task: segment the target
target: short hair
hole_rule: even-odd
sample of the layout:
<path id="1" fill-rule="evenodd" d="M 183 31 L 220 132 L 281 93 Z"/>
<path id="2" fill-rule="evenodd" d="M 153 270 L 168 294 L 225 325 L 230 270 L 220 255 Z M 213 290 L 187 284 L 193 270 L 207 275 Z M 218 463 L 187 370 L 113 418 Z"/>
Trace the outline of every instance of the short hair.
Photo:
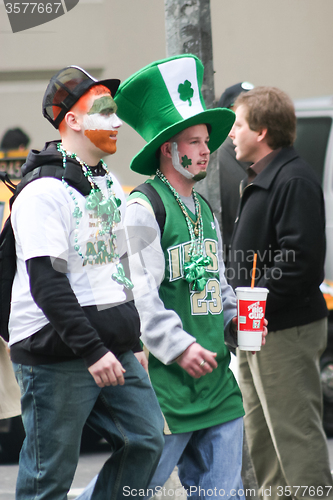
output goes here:
<path id="1" fill-rule="evenodd" d="M 96 96 L 96 97 L 108 94 L 111 96 L 111 92 L 108 88 L 101 84 L 96 84 L 88 89 L 77 101 L 71 108 L 69 111 L 72 110 L 79 111 L 82 113 L 86 113 L 89 111 L 88 104 L 89 100 L 91 96 Z"/>
<path id="2" fill-rule="evenodd" d="M 258 131 L 263 128 L 267 128 L 267 142 L 270 148 L 274 150 L 279 148 L 292 146 L 296 138 L 296 120 L 295 109 L 292 101 L 286 93 L 275 87 L 259 86 L 245 93 L 240 94 L 235 102 L 235 107 L 242 105 L 246 108 L 246 118 L 250 129 L 254 131 Z"/>
<path id="3" fill-rule="evenodd" d="M 29 144 L 30 138 L 22 129 L 17 127 L 18 128 L 9 129 L 5 132 L 1 140 L 0 147 L 4 151 L 13 149 L 17 149 L 24 145 L 26 149 Z"/>

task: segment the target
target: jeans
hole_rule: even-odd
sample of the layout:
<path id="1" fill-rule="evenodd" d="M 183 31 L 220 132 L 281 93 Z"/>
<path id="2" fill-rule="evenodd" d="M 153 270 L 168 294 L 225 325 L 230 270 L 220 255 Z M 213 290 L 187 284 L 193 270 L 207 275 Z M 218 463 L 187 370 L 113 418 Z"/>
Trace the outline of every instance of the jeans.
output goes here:
<path id="1" fill-rule="evenodd" d="M 156 397 L 145 371 L 131 351 L 119 356 L 120 361 L 125 369 L 125 385 L 99 388 L 81 360 L 45 365 L 30 366 L 14 364 L 14 368 L 21 391 L 22 415 L 26 436 L 21 452 L 15 500 L 66 500 L 75 472 L 79 456 L 82 429 L 86 422 L 110 443 L 112 454 L 103 467 L 97 479 L 96 485 L 91 497 L 92 500 L 119 499 L 123 498 L 123 487 L 146 488 L 150 481 L 158 462 L 164 444 L 163 433 L 163 420 Z"/>
<path id="2" fill-rule="evenodd" d="M 200 499 L 205 500 L 228 498 L 235 500 L 245 500 L 241 477 L 242 459 L 243 425 L 243 419 L 239 418 L 232 421 L 205 429 L 187 433 L 167 435 L 165 437 L 165 444 L 161 458 L 155 473 L 150 483 L 145 499 L 150 498 L 155 492 L 159 498 L 163 490 L 163 486 L 170 476 L 175 466 L 178 465 L 179 478 L 186 491 L 187 496 L 194 500 Z M 78 496 L 75 500 L 90 500 L 96 480 L 96 476 L 89 484 L 82 494 Z M 170 492 L 166 495 L 178 497 L 181 491 Z M 138 496 L 139 492 L 134 491 L 132 496 Z M 130 493 L 129 489 L 125 489 L 125 493 Z"/>
<path id="3" fill-rule="evenodd" d="M 205 429 L 182 434 L 165 435 L 165 446 L 157 469 L 150 484 L 149 489 L 163 486 L 171 474 L 177 464 L 179 477 L 188 497 L 192 500 L 231 497 L 235 500 L 243 499 L 244 495 L 241 477 L 243 432 L 243 419 L 239 418 L 232 421 Z"/>

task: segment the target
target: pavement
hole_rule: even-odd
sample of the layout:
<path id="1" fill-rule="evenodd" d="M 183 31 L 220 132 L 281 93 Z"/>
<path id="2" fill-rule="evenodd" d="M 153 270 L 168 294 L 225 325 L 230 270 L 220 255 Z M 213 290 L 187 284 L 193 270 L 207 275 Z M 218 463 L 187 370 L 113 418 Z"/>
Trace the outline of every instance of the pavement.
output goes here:
<path id="1" fill-rule="evenodd" d="M 91 453 L 81 454 L 77 470 L 73 482 L 72 487 L 68 495 L 68 500 L 73 500 L 82 492 L 84 488 L 99 471 L 109 456 L 107 446 L 97 453 Z M 15 500 L 15 484 L 18 468 L 18 464 L 10 465 L 0 465 L 0 500 Z M 186 495 L 179 480 L 176 467 L 169 479 L 158 496 L 158 500 L 186 500 Z M 328 439 L 328 448 L 331 467 L 333 475 L 333 438 Z M 232 356 L 230 366 L 237 379 L 237 366 L 236 357 Z M 256 500 L 253 496 L 252 500 Z"/>
<path id="2" fill-rule="evenodd" d="M 162 491 L 161 496 L 159 493 L 158 498 L 159 500 L 164 499 L 171 500 L 175 499 L 180 500 L 185 500 L 187 497 L 183 488 L 179 480 L 177 472 L 177 468 L 176 467 L 168 480 L 165 484 Z M 83 490 L 83 488 L 74 488 L 75 479 L 74 478 L 73 485 L 68 495 L 68 500 L 74 500 Z M 1 495 L 0 499 L 1 500 Z"/>
<path id="3" fill-rule="evenodd" d="M 68 500 L 74 500 L 78 494 L 82 492 L 85 485 L 87 485 L 93 477 L 97 474 L 109 455 L 109 451 L 103 450 L 102 452 L 81 454 L 77 469 L 70 492 L 68 496 Z M 15 484 L 18 468 L 17 464 L 10 465 L 2 464 L 0 467 L 0 500 L 15 500 Z M 158 500 L 185 500 L 186 495 L 179 481 L 176 468 L 164 487 L 162 494 L 158 496 Z M 328 447 L 331 467 L 333 470 L 333 438 L 328 440 Z"/>
<path id="4" fill-rule="evenodd" d="M 73 482 L 72 488 L 69 493 L 68 500 L 74 500 L 78 494 L 82 493 L 83 489 L 77 486 L 80 482 L 80 477 L 83 472 L 87 484 L 94 476 L 106 459 L 103 455 L 100 462 L 91 463 L 88 457 L 81 457 L 77 472 Z M 184 490 L 179 480 L 177 472 L 177 468 L 175 468 L 169 479 L 165 484 L 162 491 L 158 496 L 158 500 L 184 500 L 187 498 Z M 333 475 L 333 438 L 328 439 L 328 448 L 332 477 Z M 1 494 L 0 496 L 0 500 L 2 500 Z"/>

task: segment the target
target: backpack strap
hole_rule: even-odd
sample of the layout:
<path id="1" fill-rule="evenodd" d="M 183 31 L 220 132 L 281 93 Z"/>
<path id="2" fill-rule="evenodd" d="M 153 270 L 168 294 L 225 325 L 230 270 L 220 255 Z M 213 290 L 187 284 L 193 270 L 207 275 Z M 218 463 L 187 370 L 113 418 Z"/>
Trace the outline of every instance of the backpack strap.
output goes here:
<path id="1" fill-rule="evenodd" d="M 11 191 L 13 194 L 9 202 L 11 208 L 13 203 L 17 196 L 27 184 L 37 179 L 45 177 L 55 178 L 59 180 L 65 179 L 67 183 L 80 192 L 83 196 L 87 196 L 90 192 L 91 186 L 89 182 L 83 174 L 81 169 L 75 169 L 74 165 L 68 164 L 65 170 L 62 166 L 53 164 L 47 165 L 47 164 L 35 168 L 22 177 L 21 181 L 16 185 L 11 182 L 6 173 L 0 171 L 0 178 Z"/>
<path id="2" fill-rule="evenodd" d="M 8 325 L 10 312 L 11 294 L 12 286 L 16 270 L 16 257 L 15 240 L 10 217 L 10 215 L 6 220 L 0 235 L 0 335 L 7 343 L 9 339 Z"/>
<path id="3" fill-rule="evenodd" d="M 156 220 L 160 228 L 161 233 L 161 237 L 162 237 L 164 229 L 165 224 L 166 214 L 165 208 L 161 198 L 154 187 L 149 183 L 143 183 L 132 190 L 130 194 L 137 192 L 144 194 L 148 199 L 155 215 Z M 139 200 L 133 200 L 133 202 L 137 202 Z"/>
<path id="4" fill-rule="evenodd" d="M 155 215 L 156 220 L 160 228 L 161 234 L 161 238 L 164 230 L 166 215 L 165 208 L 161 198 L 154 187 L 149 183 L 143 183 L 132 190 L 130 194 L 137 192 L 144 194 L 148 199 Z M 205 197 L 200 194 L 200 196 L 208 206 L 211 212 L 214 218 L 214 213 L 212 207 Z M 139 199 L 134 199 L 129 202 L 131 203 L 138 202 L 140 203 Z M 142 203 L 146 208 L 151 209 L 148 207 L 143 203 Z"/>
<path id="5" fill-rule="evenodd" d="M 33 181 L 43 177 L 50 177 L 62 180 L 64 173 L 64 167 L 57 165 L 43 165 L 38 167 L 37 167 L 26 174 L 22 178 L 19 184 L 18 184 L 14 193 L 14 199 L 19 194 L 26 185 Z M 10 203 L 12 204 L 14 200 Z"/>
<path id="6" fill-rule="evenodd" d="M 16 185 L 11 181 L 6 172 L 1 171 L 0 174 L 0 179 L 13 194 L 15 194 L 14 193 L 16 189 Z"/>

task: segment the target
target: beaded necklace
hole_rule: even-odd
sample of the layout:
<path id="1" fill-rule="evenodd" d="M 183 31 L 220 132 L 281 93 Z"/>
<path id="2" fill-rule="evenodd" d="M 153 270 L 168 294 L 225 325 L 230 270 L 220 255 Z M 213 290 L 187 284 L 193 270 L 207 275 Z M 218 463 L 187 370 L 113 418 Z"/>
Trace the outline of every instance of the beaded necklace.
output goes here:
<path id="1" fill-rule="evenodd" d="M 206 272 L 206 267 L 212 264 L 212 258 L 204 255 L 203 223 L 200 203 L 196 192 L 193 188 L 192 193 L 195 206 L 196 222 L 189 215 L 185 205 L 181 199 L 178 193 L 158 168 L 156 173 L 157 177 L 168 187 L 174 196 L 185 218 L 191 240 L 191 243 L 189 253 L 190 260 L 184 264 L 184 279 L 189 283 L 193 283 L 192 290 L 196 292 L 204 289 L 209 278 Z"/>
<path id="2" fill-rule="evenodd" d="M 97 221 L 98 228 L 95 235 L 98 250 L 85 254 L 84 255 L 78 240 L 80 221 L 83 215 L 75 195 L 75 191 L 63 178 L 62 181 L 64 185 L 68 190 L 75 207 L 72 215 L 75 220 L 74 241 L 74 249 L 83 260 L 83 265 L 101 263 L 107 261 L 116 263 L 117 272 L 112 274 L 113 280 L 129 289 L 133 288 L 133 284 L 125 275 L 123 266 L 120 262 L 116 242 L 116 236 L 112 231 L 116 224 L 120 222 L 121 218 L 121 214 L 119 208 L 121 204 L 121 200 L 117 197 L 112 189 L 113 181 L 111 176 L 104 161 L 101 159 L 101 165 L 105 172 L 108 197 L 106 197 L 98 185 L 94 182 L 92 173 L 90 167 L 75 154 L 67 152 L 59 141 L 57 148 L 61 154 L 63 159 L 63 167 L 66 168 L 67 157 L 74 159 L 78 162 L 81 167 L 83 173 L 91 185 L 91 190 L 86 199 L 85 207 L 87 211 L 92 212 Z M 107 238 L 109 238 L 110 248 L 110 253 L 107 249 Z M 102 239 L 97 241 L 98 236 Z"/>

